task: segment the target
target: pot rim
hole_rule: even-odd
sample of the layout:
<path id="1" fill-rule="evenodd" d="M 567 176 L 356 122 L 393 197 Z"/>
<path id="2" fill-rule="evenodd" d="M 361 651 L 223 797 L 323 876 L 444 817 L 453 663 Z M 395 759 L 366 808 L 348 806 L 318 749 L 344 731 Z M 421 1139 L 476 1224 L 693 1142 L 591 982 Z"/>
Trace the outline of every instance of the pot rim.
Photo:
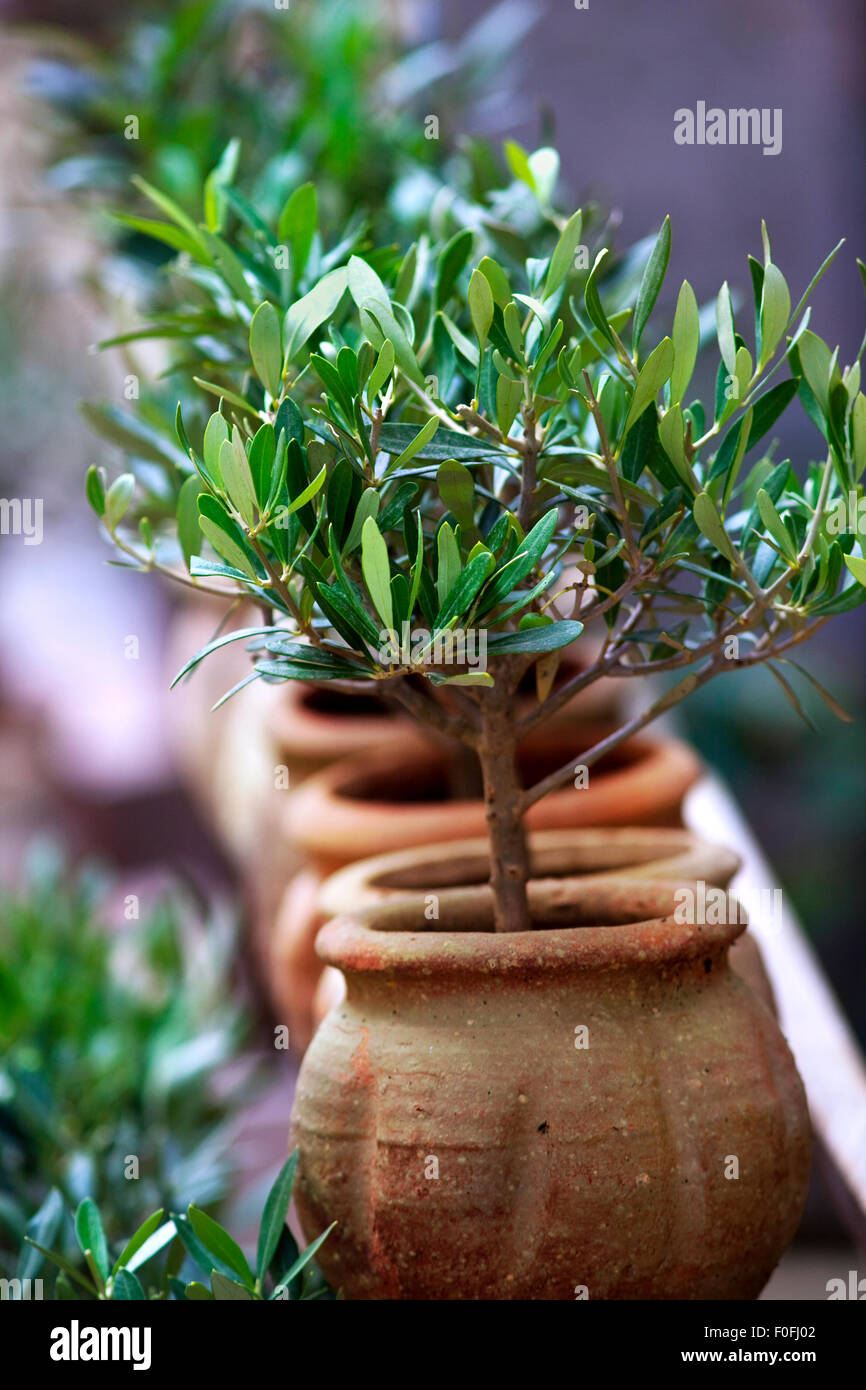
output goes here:
<path id="1" fill-rule="evenodd" d="M 567 927 L 538 927 L 526 932 L 494 932 L 493 901 L 489 886 L 439 895 L 439 909 L 452 929 L 429 928 L 424 917 L 426 895 L 415 893 L 363 905 L 357 912 L 334 918 L 319 931 L 315 949 L 322 960 L 351 975 L 429 978 L 438 974 L 482 976 L 556 974 L 668 965 L 721 954 L 747 928 L 746 914 L 737 900 L 725 892 L 725 922 L 699 923 L 693 910 L 680 922 L 673 914 L 683 907 L 676 895 L 693 884 L 602 875 L 582 879 L 536 880 L 530 894 L 530 914 L 536 922 L 568 914 L 585 920 Z M 594 919 L 614 917 L 609 924 Z"/>
<path id="2" fill-rule="evenodd" d="M 640 826 L 600 828 L 584 827 L 530 832 L 528 839 L 532 879 L 624 875 L 642 879 L 702 879 L 716 886 L 727 887 L 742 862 L 738 854 L 685 828 Z M 456 842 L 450 841 L 376 855 L 350 864 L 330 875 L 321 885 L 317 908 L 328 917 L 341 915 L 364 903 L 414 891 L 482 887 L 486 882 L 489 865 L 489 842 L 484 835 Z"/>
<path id="3" fill-rule="evenodd" d="M 414 802 L 372 798 L 366 789 L 377 777 L 393 775 L 396 766 L 406 778 L 437 767 L 443 762 L 443 749 L 413 730 L 394 729 L 385 743 L 333 763 L 312 776 L 287 799 L 283 812 L 284 832 L 311 852 L 328 850 L 348 838 L 360 847 L 360 857 L 367 857 L 369 844 L 381 853 L 381 844 L 393 843 L 393 819 L 399 815 L 402 840 L 414 837 L 417 844 L 465 838 L 483 831 L 483 804 L 480 798 L 461 798 Z M 649 798 L 676 805 L 702 773 L 702 762 L 690 747 L 679 739 L 642 732 L 623 743 L 626 762 L 602 773 L 602 762 L 580 804 L 571 788 L 556 790 L 531 808 L 527 817 L 528 828 L 544 828 L 552 808 L 561 816 L 564 804 L 573 809 L 575 825 L 603 825 L 612 818 L 621 825 L 621 816 L 612 817 L 611 808 L 625 802 L 641 805 Z M 588 730 L 602 737 L 610 725 L 584 723 L 567 732 L 553 726 L 528 737 L 525 747 L 563 747 L 573 739 L 577 745 Z M 477 828 L 469 819 L 480 819 Z M 579 760 L 579 747 L 572 756 Z"/>

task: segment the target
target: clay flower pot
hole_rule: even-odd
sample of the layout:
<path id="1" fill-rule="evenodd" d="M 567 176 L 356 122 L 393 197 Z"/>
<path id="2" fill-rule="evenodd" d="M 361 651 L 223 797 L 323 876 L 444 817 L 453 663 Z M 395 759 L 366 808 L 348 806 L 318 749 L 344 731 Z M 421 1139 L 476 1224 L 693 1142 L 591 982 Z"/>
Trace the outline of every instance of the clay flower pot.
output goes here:
<path id="1" fill-rule="evenodd" d="M 316 884 L 345 865 L 390 851 L 478 838 L 487 835 L 484 808 L 479 795 L 454 795 L 466 766 L 465 750 L 435 747 L 413 735 L 395 735 L 388 744 L 324 769 L 283 800 L 280 835 L 266 841 L 278 856 L 289 849 L 307 868 L 290 880 L 271 931 L 266 921 L 260 937 L 260 950 L 268 957 L 269 990 L 279 1018 L 288 1024 L 295 1048 L 304 1050 L 314 1027 L 313 997 L 323 968 L 314 950 L 315 935 L 325 918 L 315 910 Z M 678 825 L 683 796 L 700 774 L 700 759 L 680 740 L 643 736 L 633 739 L 591 771 L 588 788 L 556 791 L 532 808 L 526 820 L 530 831 L 595 826 Z M 589 747 L 606 729 L 582 723 L 548 729 L 527 741 L 521 753 L 526 780 L 533 780 Z"/>
<path id="2" fill-rule="evenodd" d="M 330 1283 L 357 1299 L 743 1299 L 757 1296 L 798 1226 L 808 1184 L 810 1137 L 804 1093 L 787 1046 L 769 1012 L 729 968 L 728 949 L 743 929 L 733 902 L 724 926 L 675 921 L 675 886 L 628 877 L 573 878 L 536 882 L 531 897 L 533 932 L 494 933 L 489 889 L 443 890 L 440 920 L 426 920 L 424 895 L 409 893 L 330 922 L 317 938 L 320 956 L 347 976 L 347 999 L 325 1019 L 302 1063 L 293 1116 L 293 1142 L 300 1146 L 297 1208 L 308 1239 L 334 1219 L 339 1223 L 317 1256 Z"/>

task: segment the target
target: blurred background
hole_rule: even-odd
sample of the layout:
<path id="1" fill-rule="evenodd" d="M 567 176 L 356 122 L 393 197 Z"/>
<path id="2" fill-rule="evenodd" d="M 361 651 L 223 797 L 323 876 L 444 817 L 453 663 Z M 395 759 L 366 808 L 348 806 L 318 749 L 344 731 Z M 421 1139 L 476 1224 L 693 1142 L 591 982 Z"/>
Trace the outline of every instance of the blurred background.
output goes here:
<path id="1" fill-rule="evenodd" d="M 209 988 L 226 1004 L 218 1036 L 200 1053 L 166 1001 L 190 989 L 202 923 L 234 901 L 233 871 L 188 793 L 171 734 L 166 651 L 175 599 L 158 584 L 107 565 L 108 555 L 82 495 L 85 468 L 108 455 L 78 410 L 81 400 L 121 404 L 130 372 L 159 389 L 160 349 L 93 353 L 90 345 L 133 324 L 159 284 L 160 258 L 150 242 L 110 220 L 109 210 L 130 203 L 130 175 L 141 173 L 191 209 L 200 207 L 203 180 L 232 136 L 242 137 L 244 191 L 267 202 L 312 175 L 333 221 L 361 206 L 407 227 L 472 137 L 489 142 L 495 161 L 508 135 L 530 148 L 556 143 L 573 204 L 594 200 L 612 211 L 624 244 L 654 233 L 668 211 L 674 224 L 669 297 L 687 275 L 703 303 L 727 277 L 736 296 L 748 293 L 747 251 L 759 253 L 762 216 L 795 298 L 840 236 L 847 244 L 814 297 L 813 326 L 851 362 L 858 349 L 865 308 L 854 256 L 866 257 L 866 185 L 864 179 L 866 9 L 858 0 L 733 0 L 707 7 L 684 0 L 592 0 L 583 10 L 564 0 L 472 0 L 291 0 L 292 30 L 273 4 L 244 0 L 113 4 L 0 0 L 0 496 L 44 499 L 44 543 L 0 535 L 0 874 L 3 912 L 22 950 L 41 932 L 66 931 L 73 954 L 89 913 L 121 923 L 131 894 L 151 925 L 156 1007 L 166 1030 L 146 1095 L 127 1077 L 125 1098 L 145 1132 L 157 1107 L 164 1147 L 178 1122 L 174 1104 L 216 1060 L 229 1067 L 216 1112 L 194 1113 L 184 1153 L 153 1158 L 185 1192 L 190 1172 L 179 1169 L 219 1118 L 223 1143 L 257 1153 L 266 1130 L 276 1159 L 284 1136 L 272 1105 L 238 1122 L 227 1098 L 255 1061 L 262 1034 L 247 977 L 227 948 Z M 843 726 L 817 701 L 813 733 L 797 719 L 769 674 L 756 671 L 710 688 L 684 707 L 682 727 L 727 778 L 815 945 L 852 1024 L 866 1043 L 866 964 L 859 873 L 866 822 L 866 665 L 863 609 L 818 635 L 805 660 L 857 720 Z M 781 108 L 783 150 L 677 146 L 673 138 L 675 109 L 712 105 Z M 778 444 L 778 456 L 807 461 L 820 445 L 804 416 Z M 111 1038 L 69 1082 L 82 1090 L 110 1074 Z M 65 1136 L 70 1116 L 36 1087 L 31 1103 Z M 290 1077 L 275 1072 L 272 1051 L 261 1094 L 276 1086 L 282 1116 Z M 826 1203 L 819 1203 L 815 1226 L 821 1239 L 840 1234 Z M 24 1208 L 0 1192 L 0 1217 L 12 1231 Z M 70 889 L 51 842 L 85 875 Z M 64 1174 L 72 1192 L 88 1190 L 87 1155 L 78 1174 Z M 197 1174 L 214 1173 L 213 1143 L 199 1154 Z M 15 1026 L 42 1037 L 48 1024 L 21 1017 Z M 424 140 L 424 120 L 440 119 L 440 140 Z M 69 1000 L 68 1018 L 82 1018 L 83 1001 Z M 184 995 L 191 1020 L 206 1006 Z M 165 908 L 167 882 L 184 888 Z M 138 118 L 136 138 L 125 138 L 130 114 Z"/>

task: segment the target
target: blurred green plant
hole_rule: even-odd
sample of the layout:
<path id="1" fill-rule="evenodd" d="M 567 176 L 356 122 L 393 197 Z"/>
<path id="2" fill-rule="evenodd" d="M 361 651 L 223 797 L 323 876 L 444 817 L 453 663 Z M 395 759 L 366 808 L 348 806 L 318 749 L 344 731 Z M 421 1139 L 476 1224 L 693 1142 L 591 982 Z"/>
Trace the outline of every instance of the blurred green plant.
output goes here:
<path id="1" fill-rule="evenodd" d="M 334 1225 L 300 1252 L 286 1221 L 298 1159 L 297 1150 L 284 1164 L 265 1201 L 260 1223 L 254 1267 L 227 1231 L 202 1209 L 190 1203 L 185 1215 L 154 1211 L 119 1248 L 113 1261 L 102 1215 L 91 1197 L 84 1198 L 72 1213 L 58 1190 L 53 1188 L 27 1227 L 12 1294 L 23 1298 L 48 1261 L 58 1270 L 48 1295 L 58 1299 L 113 1301 L 170 1301 L 331 1300 L 335 1297 L 312 1260 Z M 65 1226 L 71 1233 L 78 1251 L 74 1262 L 61 1250 L 51 1248 Z M 207 1285 L 196 1275 L 196 1269 L 210 1281 Z"/>
<path id="2" fill-rule="evenodd" d="M 44 57 L 32 67 L 31 85 L 68 119 L 50 178 L 63 192 L 86 194 L 103 202 L 107 193 L 126 193 L 131 172 L 157 183 L 188 211 L 198 208 L 206 188 L 213 197 L 240 144 L 257 152 L 257 178 L 246 192 L 266 215 L 275 213 L 291 189 L 314 175 L 328 219 L 342 220 L 359 204 L 379 211 L 398 180 L 414 166 L 433 167 L 471 121 L 471 108 L 508 89 L 510 57 L 538 15 L 530 0 L 502 0 L 453 44 L 439 39 L 409 49 L 400 8 L 387 0 L 296 0 L 282 7 L 253 0 L 186 0 L 179 4 L 123 9 L 123 24 L 109 23 L 103 44 L 75 42 L 47 31 L 43 36 Z M 141 240 L 134 250 L 152 256 L 154 244 Z M 426 122 L 431 113 L 438 121 L 434 139 Z M 217 165 L 230 139 L 238 142 Z"/>
<path id="3" fill-rule="evenodd" d="M 29 1220 L 54 1188 L 73 1209 L 85 1196 L 98 1202 L 111 1240 L 146 1206 L 176 1206 L 220 1200 L 230 1175 L 226 1128 L 233 1108 L 255 1079 L 253 1061 L 238 1056 L 250 1024 L 231 991 L 235 936 L 232 924 L 215 913 L 203 924 L 190 900 L 179 889 L 132 924 L 106 925 L 104 918 L 111 881 L 91 867 L 69 876 L 59 855 L 46 847 L 32 855 L 27 881 L 20 891 L 0 888 L 0 1034 L 4 1047 L 0 1068 L 0 1266 L 10 1270 Z"/>

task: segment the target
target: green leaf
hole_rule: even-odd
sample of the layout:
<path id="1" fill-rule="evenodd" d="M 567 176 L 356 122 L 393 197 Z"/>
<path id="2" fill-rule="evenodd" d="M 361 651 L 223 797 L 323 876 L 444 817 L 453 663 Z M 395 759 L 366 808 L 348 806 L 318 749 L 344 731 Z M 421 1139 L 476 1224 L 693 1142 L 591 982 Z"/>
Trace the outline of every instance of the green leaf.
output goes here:
<path id="1" fill-rule="evenodd" d="M 437 553 L 438 563 L 436 588 L 441 608 L 458 579 L 462 566 L 459 548 L 453 530 L 447 522 L 442 522 L 437 535 Z"/>
<path id="2" fill-rule="evenodd" d="M 150 1260 L 174 1240 L 177 1234 L 177 1230 L 173 1219 L 169 1219 L 148 1236 L 144 1240 L 137 1248 L 122 1261 L 123 1265 L 132 1273 Z"/>
<path id="3" fill-rule="evenodd" d="M 866 396 L 862 392 L 857 394 L 852 409 L 852 450 L 854 467 L 853 482 L 858 483 L 866 467 Z"/>
<path id="4" fill-rule="evenodd" d="M 579 209 L 568 221 L 560 236 L 550 261 L 544 288 L 544 298 L 548 298 L 557 291 L 566 280 L 573 267 L 577 250 L 580 244 L 582 229 L 582 213 Z"/>
<path id="5" fill-rule="evenodd" d="M 292 264 L 296 281 L 302 275 L 308 260 L 318 221 L 317 195 L 314 184 L 306 183 L 293 192 L 285 204 L 280 214 L 277 233 L 280 241 L 289 244 L 292 255 Z"/>
<path id="6" fill-rule="evenodd" d="M 211 475 L 218 485 L 221 483 L 220 460 L 222 444 L 230 438 L 229 425 L 220 412 L 215 412 L 210 416 L 205 430 L 203 444 L 203 456 L 204 462 Z"/>
<path id="7" fill-rule="evenodd" d="M 244 1286 L 214 1270 L 211 1275 L 211 1281 L 213 1296 L 216 1301 L 254 1301 L 254 1295 L 249 1288 Z"/>
<path id="8" fill-rule="evenodd" d="M 193 380 L 196 384 L 213 396 L 229 402 L 242 410 L 247 414 L 259 417 L 259 413 L 249 401 L 237 392 L 228 387 L 193 375 Z"/>
<path id="9" fill-rule="evenodd" d="M 86 492 L 87 500 L 98 517 L 103 518 L 106 504 L 105 493 L 101 477 L 98 469 L 93 464 L 88 470 L 86 477 Z"/>
<path id="10" fill-rule="evenodd" d="M 424 450 L 436 435 L 439 427 L 439 419 L 435 416 L 431 416 L 398 456 L 390 461 L 383 475 L 385 478 L 405 465 Z"/>
<path id="11" fill-rule="evenodd" d="M 474 482 L 470 470 L 455 459 L 443 461 L 437 472 L 437 487 L 443 503 L 460 524 L 465 535 L 475 532 L 474 506 L 475 502 Z"/>
<path id="12" fill-rule="evenodd" d="M 734 552 L 715 503 L 706 491 L 702 491 L 694 498 L 693 509 L 694 519 L 699 529 L 721 555 L 731 562 L 735 561 Z"/>
<path id="13" fill-rule="evenodd" d="M 369 595 L 385 629 L 393 628 L 393 611 L 390 568 L 387 546 L 374 518 L 369 516 L 363 523 L 362 532 L 362 572 Z"/>
<path id="14" fill-rule="evenodd" d="M 228 1233 L 206 1213 L 193 1205 L 189 1206 L 188 1213 L 189 1222 L 199 1241 L 209 1253 L 218 1257 L 221 1263 L 235 1273 L 249 1289 L 254 1285 L 254 1279 L 246 1259 L 240 1248 Z"/>
<path id="15" fill-rule="evenodd" d="M 255 583 L 259 582 L 256 572 L 246 552 L 239 541 L 239 534 L 218 502 L 207 494 L 201 494 L 198 499 L 200 530 L 216 551 L 229 564 Z"/>
<path id="16" fill-rule="evenodd" d="M 394 346 L 390 339 L 386 338 L 379 353 L 376 363 L 367 382 L 366 393 L 367 403 L 371 404 L 373 400 L 378 394 L 393 371 L 395 363 L 395 355 Z"/>
<path id="17" fill-rule="evenodd" d="M 845 555 L 844 560 L 845 564 L 859 585 L 866 588 L 866 559 L 859 556 Z"/>
<path id="18" fill-rule="evenodd" d="M 282 1289 L 288 1287 L 293 1279 L 308 1265 L 337 1223 L 336 1220 L 299 1255 L 297 1259 L 278 1281 L 272 1299 Z"/>
<path id="19" fill-rule="evenodd" d="M 500 374 L 497 382 L 496 395 L 496 409 L 497 425 L 504 436 L 508 436 L 518 412 L 523 402 L 524 390 L 522 383 Z"/>
<path id="20" fill-rule="evenodd" d="M 806 329 L 799 337 L 797 347 L 797 351 L 804 376 L 822 412 L 826 417 L 828 409 L 832 355 L 828 346 L 820 337 Z"/>
<path id="21" fill-rule="evenodd" d="M 248 528 L 252 528 L 255 522 L 256 500 L 252 477 L 242 437 L 237 429 L 233 429 L 231 439 L 222 444 L 220 452 L 220 473 L 224 490 L 230 501 Z"/>
<path id="22" fill-rule="evenodd" d="M 285 1225 L 294 1180 L 300 1152 L 296 1149 L 282 1168 L 266 1199 L 258 1237 L 256 1271 L 260 1282 L 268 1269 Z"/>
<path id="23" fill-rule="evenodd" d="M 669 380 L 674 360 L 674 351 L 671 339 L 666 337 L 651 353 L 640 370 L 635 386 L 631 403 L 624 426 L 624 434 L 628 431 L 650 403 L 654 401 L 660 389 Z"/>
<path id="24" fill-rule="evenodd" d="M 267 301 L 260 304 L 254 314 L 250 325 L 249 342 L 251 358 L 257 374 L 271 396 L 275 398 L 279 395 L 282 383 L 282 366 L 283 362 L 280 318 L 274 306 Z"/>
<path id="25" fill-rule="evenodd" d="M 727 280 L 721 287 L 716 303 L 716 323 L 718 343 L 722 359 L 729 374 L 734 377 L 736 369 L 736 345 L 732 303 Z"/>
<path id="26" fill-rule="evenodd" d="M 121 1266 L 128 1266 L 130 1260 L 136 1252 L 160 1226 L 164 1213 L 162 1208 L 155 1212 L 142 1223 L 124 1247 L 122 1252 L 112 1268 L 112 1274 L 116 1275 Z"/>
<path id="27" fill-rule="evenodd" d="M 122 1268 L 114 1275 L 111 1296 L 113 1301 L 146 1301 L 147 1296 L 137 1276 L 127 1268 Z"/>
<path id="28" fill-rule="evenodd" d="M 684 483 L 693 491 L 684 442 L 684 421 L 681 405 L 675 404 L 666 412 L 659 424 L 659 439 L 664 451 Z"/>
<path id="29" fill-rule="evenodd" d="M 517 179 L 527 185 L 533 192 L 537 192 L 536 181 L 531 168 L 528 155 L 525 149 L 514 140 L 509 139 L 504 142 L 503 147 L 506 159 L 512 172 Z"/>
<path id="30" fill-rule="evenodd" d="M 558 650 L 571 644 L 582 633 L 584 625 L 580 621 L 565 620 L 541 626 L 530 626 L 518 632 L 489 636 L 487 646 L 488 655 L 498 655 L 510 653 L 542 653 Z"/>
<path id="31" fill-rule="evenodd" d="M 363 526 L 368 518 L 374 518 L 378 515 L 380 500 L 378 491 L 374 488 L 367 488 L 361 494 L 349 533 L 343 546 L 343 554 L 348 555 L 360 545 Z"/>
<path id="32" fill-rule="evenodd" d="M 447 594 L 435 621 L 436 628 L 445 628 L 456 618 L 460 618 L 468 612 L 481 588 L 495 568 L 495 559 L 490 551 L 483 549 L 478 554 L 470 558 Z"/>
<path id="33" fill-rule="evenodd" d="M 494 458 L 503 460 L 507 458 L 495 443 L 476 438 L 462 431 L 454 429 L 443 429 L 437 433 L 432 433 L 430 441 L 422 448 L 417 449 L 413 456 L 419 459 L 441 461 L 447 458 L 455 458 L 467 462 Z M 417 426 L 387 423 L 382 426 L 380 434 L 380 448 L 392 454 L 405 451 L 417 439 Z"/>
<path id="34" fill-rule="evenodd" d="M 449 298 L 470 254 L 474 239 L 474 232 L 467 228 L 459 231 L 447 242 L 440 253 L 436 286 L 435 303 L 437 308 L 443 307 Z"/>
<path id="35" fill-rule="evenodd" d="M 232 248 L 215 233 L 201 230 L 200 235 L 203 239 L 216 269 L 234 295 L 252 311 L 255 307 L 255 299 L 246 278 L 243 266 Z"/>
<path id="36" fill-rule="evenodd" d="M 796 561 L 797 553 L 795 545 L 782 520 L 772 500 L 766 490 L 762 488 L 757 492 L 756 503 L 760 516 L 767 530 L 779 546 L 783 554 L 792 562 Z"/>
<path id="37" fill-rule="evenodd" d="M 602 307 L 597 285 L 598 275 L 602 264 L 609 253 L 607 247 L 598 252 L 593 266 L 587 279 L 584 294 L 584 301 L 587 314 L 594 325 L 614 347 L 615 341 L 607 318 Z"/>
<path id="38" fill-rule="evenodd" d="M 674 353 L 674 364 L 671 376 L 671 404 L 680 403 L 691 380 L 698 353 L 700 334 L 700 314 L 695 293 L 688 281 L 684 281 L 679 293 L 672 334 Z"/>
<path id="39" fill-rule="evenodd" d="M 346 267 L 339 267 L 328 273 L 304 296 L 289 308 L 286 316 L 285 327 L 286 346 L 285 359 L 289 363 L 321 324 L 333 315 L 348 286 L 348 272 Z"/>
<path id="40" fill-rule="evenodd" d="M 511 290 L 507 275 L 498 262 L 486 255 L 480 262 L 478 268 L 488 281 L 495 301 L 503 310 L 512 298 Z"/>
<path id="41" fill-rule="evenodd" d="M 57 1188 L 51 1188 L 40 1206 L 27 1223 L 25 1230 L 25 1242 L 22 1246 L 16 1270 L 16 1277 L 23 1279 L 31 1279 L 36 1276 L 44 1261 L 44 1254 L 35 1246 L 50 1247 L 55 1239 L 64 1215 L 64 1205 L 62 1196 Z"/>
<path id="42" fill-rule="evenodd" d="M 654 306 L 666 273 L 670 255 L 671 243 L 671 225 L 669 214 L 664 220 L 658 234 L 643 275 L 634 311 L 633 330 L 633 352 L 637 355 L 642 334 Z"/>
<path id="43" fill-rule="evenodd" d="M 481 351 L 485 347 L 494 315 L 494 299 L 490 284 L 486 276 L 479 269 L 474 269 L 470 280 L 468 294 L 468 300 L 471 320 Z"/>
<path id="44" fill-rule="evenodd" d="M 91 1198 L 85 1197 L 77 1208 L 75 1216 L 75 1232 L 82 1253 L 90 1252 L 94 1263 L 103 1281 L 107 1279 L 109 1272 L 109 1259 L 106 1239 L 98 1209 Z"/>
<path id="45" fill-rule="evenodd" d="M 105 506 L 104 515 L 105 523 L 109 531 L 113 531 L 122 520 L 129 508 L 135 488 L 135 476 L 130 473 L 125 473 L 116 478 L 109 488 L 105 496 Z"/>
<path id="46" fill-rule="evenodd" d="M 760 364 L 761 368 L 772 358 L 784 334 L 790 318 L 791 308 L 790 292 L 784 277 L 776 265 L 771 262 L 765 265 L 763 282 L 761 312 L 761 343 Z"/>
<path id="47" fill-rule="evenodd" d="M 293 514 L 304 506 L 319 493 L 323 486 L 327 475 L 327 465 L 324 465 L 318 474 L 298 496 L 292 499 L 285 512 L 286 516 Z"/>

